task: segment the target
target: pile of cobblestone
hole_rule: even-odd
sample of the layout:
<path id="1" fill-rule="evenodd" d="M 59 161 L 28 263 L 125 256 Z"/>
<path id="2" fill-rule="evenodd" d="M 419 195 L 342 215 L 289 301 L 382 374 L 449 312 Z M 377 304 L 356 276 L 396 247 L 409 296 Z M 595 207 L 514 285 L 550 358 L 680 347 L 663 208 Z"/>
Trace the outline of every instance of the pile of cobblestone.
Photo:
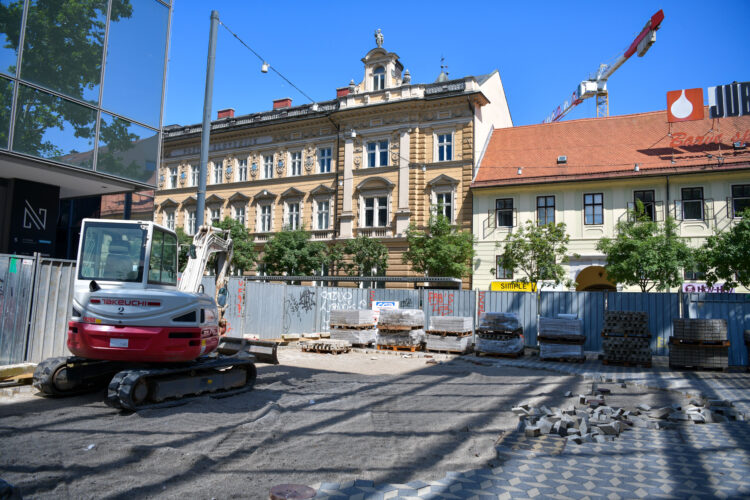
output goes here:
<path id="1" fill-rule="evenodd" d="M 693 400 L 683 407 L 678 404 L 656 408 L 641 403 L 637 408 L 627 409 L 605 405 L 604 396 L 609 390 L 601 388 L 594 396 L 578 395 L 578 404 L 573 404 L 567 409 L 540 407 L 535 407 L 525 404 L 512 408 L 513 412 L 519 416 L 518 432 L 524 432 L 527 437 L 536 437 L 542 435 L 558 435 L 567 439 L 567 443 L 603 442 L 612 441 L 622 433 L 632 428 L 663 429 L 673 428 L 681 424 L 706 424 L 739 420 L 745 420 L 745 415 L 735 409 L 730 401 L 718 400 L 699 401 Z M 565 396 L 572 397 L 570 392 Z"/>

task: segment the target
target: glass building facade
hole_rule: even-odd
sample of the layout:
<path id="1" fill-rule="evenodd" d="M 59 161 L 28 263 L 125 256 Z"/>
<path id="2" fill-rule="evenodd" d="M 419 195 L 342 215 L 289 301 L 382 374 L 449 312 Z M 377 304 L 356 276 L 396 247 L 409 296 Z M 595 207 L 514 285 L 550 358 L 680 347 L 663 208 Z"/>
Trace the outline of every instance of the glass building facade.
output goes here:
<path id="1" fill-rule="evenodd" d="M 133 187 L 155 187 L 159 161 L 160 133 L 171 8 L 170 1 L 154 0 L 0 0 L 0 29 L 3 33 L 0 48 L 0 151 L 131 181 Z"/>

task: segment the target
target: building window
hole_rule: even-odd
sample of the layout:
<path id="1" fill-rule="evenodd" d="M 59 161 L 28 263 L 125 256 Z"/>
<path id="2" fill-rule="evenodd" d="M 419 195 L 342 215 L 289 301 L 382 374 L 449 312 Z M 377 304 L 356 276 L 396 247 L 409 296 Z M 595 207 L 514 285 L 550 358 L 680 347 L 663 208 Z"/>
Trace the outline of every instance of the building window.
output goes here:
<path id="1" fill-rule="evenodd" d="M 434 213 L 439 214 L 445 217 L 452 223 L 453 221 L 453 217 L 452 192 L 439 192 L 435 194 L 435 208 Z"/>
<path id="2" fill-rule="evenodd" d="M 302 171 L 302 153 L 299 151 L 291 153 L 290 172 L 290 176 L 297 176 L 301 175 Z"/>
<path id="3" fill-rule="evenodd" d="M 388 197 L 385 196 L 364 197 L 364 216 L 363 227 L 383 227 L 387 225 L 388 221 Z"/>
<path id="4" fill-rule="evenodd" d="M 731 202 L 732 210 L 732 218 L 738 218 L 742 217 L 742 213 L 746 208 L 750 208 L 750 185 L 735 185 L 731 187 L 732 193 L 732 198 Z"/>
<path id="5" fill-rule="evenodd" d="M 198 165 L 193 165 L 191 166 L 190 167 L 191 182 L 191 186 L 196 187 L 198 186 L 199 182 L 199 173 L 200 169 Z"/>
<path id="6" fill-rule="evenodd" d="M 681 188 L 682 202 L 682 214 L 683 220 L 703 220 L 703 188 L 700 187 Z"/>
<path id="7" fill-rule="evenodd" d="M 234 214 L 234 220 L 238 222 L 244 226 L 245 224 L 246 210 L 244 206 L 237 206 L 239 207 L 235 207 Z"/>
<path id="8" fill-rule="evenodd" d="M 247 159 L 239 159 L 238 162 L 237 176 L 237 180 L 241 182 L 243 181 L 247 181 L 247 176 L 248 172 L 247 167 Z"/>
<path id="9" fill-rule="evenodd" d="M 318 157 L 319 173 L 329 173 L 331 170 L 331 166 L 332 152 L 331 148 L 320 148 L 318 151 Z"/>
<path id="10" fill-rule="evenodd" d="M 300 204 L 297 202 L 293 203 L 287 203 L 287 225 L 288 229 L 293 230 L 300 229 Z"/>
<path id="11" fill-rule="evenodd" d="M 218 208 L 211 208 L 210 210 L 211 222 L 214 226 L 218 225 L 221 219 L 220 220 L 221 213 L 221 209 L 217 207 Z"/>
<path id="12" fill-rule="evenodd" d="M 214 165 L 213 173 L 214 173 L 213 183 L 218 184 L 222 183 L 223 171 L 223 163 L 219 162 Z"/>
<path id="13" fill-rule="evenodd" d="M 691 270 L 685 269 L 684 272 L 684 278 L 685 280 L 696 281 L 701 281 L 705 279 L 705 273 L 700 272 L 695 270 Z"/>
<path id="14" fill-rule="evenodd" d="M 320 230 L 325 230 L 329 228 L 330 220 L 329 216 L 330 210 L 330 201 L 319 201 L 316 203 L 317 209 L 316 218 L 317 224 L 316 228 Z"/>
<path id="15" fill-rule="evenodd" d="M 453 158 L 452 152 L 453 140 L 453 136 L 450 132 L 445 134 L 437 134 L 437 161 L 451 161 Z"/>
<path id="16" fill-rule="evenodd" d="M 504 279 L 513 280 L 513 269 L 508 270 L 502 267 L 501 262 L 503 257 L 498 255 L 496 258 L 496 279 Z"/>
<path id="17" fill-rule="evenodd" d="M 385 88 L 385 67 L 379 66 L 373 70 L 373 91 L 382 90 Z"/>
<path id="18" fill-rule="evenodd" d="M 260 205 L 259 224 L 259 228 L 260 232 L 271 232 L 271 227 L 272 219 L 271 205 Z"/>
<path id="19" fill-rule="evenodd" d="M 513 198 L 508 198 L 506 199 L 496 199 L 496 219 L 497 227 L 514 227 L 514 219 Z"/>
<path id="20" fill-rule="evenodd" d="M 537 224 L 541 226 L 555 223 L 555 196 L 537 196 Z"/>
<path id="21" fill-rule="evenodd" d="M 384 166 L 388 166 L 388 140 L 381 141 L 369 142 L 367 145 L 367 166 L 371 168 Z"/>
<path id="22" fill-rule="evenodd" d="M 178 183 L 178 175 L 177 171 L 178 171 L 177 167 L 169 167 L 169 187 L 172 188 L 177 188 L 178 186 L 177 181 Z"/>
<path id="23" fill-rule="evenodd" d="M 584 223 L 587 225 L 596 225 L 603 224 L 603 193 L 595 193 L 593 194 L 584 194 Z"/>
<path id="24" fill-rule="evenodd" d="M 273 178 L 274 161 L 273 155 L 265 155 L 263 158 L 263 179 L 269 179 Z"/>
<path id="25" fill-rule="evenodd" d="M 651 221 L 655 220 L 655 190 L 638 190 L 634 192 L 634 209 L 637 210 L 638 202 L 639 200 L 643 205 L 644 213 Z"/>
<path id="26" fill-rule="evenodd" d="M 187 210 L 186 224 L 185 224 L 187 235 L 194 235 L 196 231 L 196 210 Z"/>
<path id="27" fill-rule="evenodd" d="M 165 212 L 165 224 L 168 229 L 173 230 L 175 229 L 175 212 L 173 211 L 167 211 L 169 212 Z"/>

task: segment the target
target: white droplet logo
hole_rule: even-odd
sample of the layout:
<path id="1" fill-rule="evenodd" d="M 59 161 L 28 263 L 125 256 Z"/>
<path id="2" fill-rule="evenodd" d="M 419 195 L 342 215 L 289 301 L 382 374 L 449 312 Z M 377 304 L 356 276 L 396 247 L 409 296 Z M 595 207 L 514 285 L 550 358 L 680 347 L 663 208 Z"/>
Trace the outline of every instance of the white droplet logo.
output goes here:
<path id="1" fill-rule="evenodd" d="M 693 106 L 691 102 L 686 98 L 685 94 L 685 90 L 683 89 L 680 96 L 671 106 L 670 110 L 673 116 L 679 119 L 687 118 L 693 111 Z"/>

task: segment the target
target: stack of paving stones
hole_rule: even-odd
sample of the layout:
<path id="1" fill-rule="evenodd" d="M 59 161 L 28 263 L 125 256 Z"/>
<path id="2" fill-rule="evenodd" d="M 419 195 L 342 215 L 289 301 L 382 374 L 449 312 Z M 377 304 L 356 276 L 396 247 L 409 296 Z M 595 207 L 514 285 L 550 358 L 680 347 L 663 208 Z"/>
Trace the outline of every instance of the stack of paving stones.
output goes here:
<path id="1" fill-rule="evenodd" d="M 580 319 L 568 317 L 568 315 L 560 315 L 556 318 L 540 318 L 538 339 L 540 348 L 540 359 L 549 359 L 569 361 L 581 361 L 585 359 L 583 347 L 585 342 L 585 336 L 583 332 L 583 323 Z"/>
<path id="2" fill-rule="evenodd" d="M 669 365 L 673 368 L 728 369 L 728 356 L 730 343 L 727 339 L 727 322 L 723 319 L 673 319 L 673 335 L 669 340 Z"/>
<path id="3" fill-rule="evenodd" d="M 479 324 L 476 333 L 477 336 L 475 350 L 480 353 L 512 357 L 517 357 L 523 354 L 524 341 L 523 334 L 523 329 L 516 314 L 500 312 L 485 312 L 480 315 Z"/>
<path id="4" fill-rule="evenodd" d="M 604 364 L 639 365 L 647 367 L 651 367 L 651 334 L 648 328 L 648 314 L 644 312 L 620 311 L 605 311 L 603 330 L 601 334 L 603 338 Z"/>
<path id="5" fill-rule="evenodd" d="M 300 344 L 301 350 L 305 352 L 310 352 L 328 354 L 339 354 L 349 352 L 351 348 L 351 344 L 345 340 L 323 339 L 316 340 L 309 340 L 301 341 Z"/>
<path id="6" fill-rule="evenodd" d="M 540 407 L 534 407 L 525 404 L 511 409 L 519 418 L 518 431 L 528 437 L 552 435 L 566 438 L 568 444 L 581 444 L 587 442 L 596 442 L 601 443 L 614 440 L 623 433 L 635 429 L 672 429 L 679 425 L 719 423 L 745 419 L 744 414 L 736 410 L 731 402 L 723 400 L 693 400 L 683 408 L 678 404 L 657 408 L 642 404 L 635 408 L 627 410 L 623 408 L 607 406 L 604 399 L 607 389 L 599 389 L 594 396 L 578 395 L 578 404 L 572 405 L 567 409 Z"/>
<path id="7" fill-rule="evenodd" d="M 346 341 L 352 345 L 364 347 L 374 344 L 377 339 L 377 329 L 375 324 L 374 313 L 372 310 L 334 310 L 330 312 L 330 330 L 331 339 Z"/>
<path id="8" fill-rule="evenodd" d="M 419 350 L 425 339 L 424 325 L 425 321 L 424 312 L 420 309 L 386 309 L 380 311 L 378 326 L 377 345 L 378 349 L 408 348 L 411 350 Z"/>
<path id="9" fill-rule="evenodd" d="M 473 317 L 443 316 L 433 316 L 430 320 L 430 326 L 426 333 L 426 349 L 429 351 L 445 351 L 453 353 L 465 353 L 470 349 L 471 345 L 470 343 L 473 330 Z"/>

